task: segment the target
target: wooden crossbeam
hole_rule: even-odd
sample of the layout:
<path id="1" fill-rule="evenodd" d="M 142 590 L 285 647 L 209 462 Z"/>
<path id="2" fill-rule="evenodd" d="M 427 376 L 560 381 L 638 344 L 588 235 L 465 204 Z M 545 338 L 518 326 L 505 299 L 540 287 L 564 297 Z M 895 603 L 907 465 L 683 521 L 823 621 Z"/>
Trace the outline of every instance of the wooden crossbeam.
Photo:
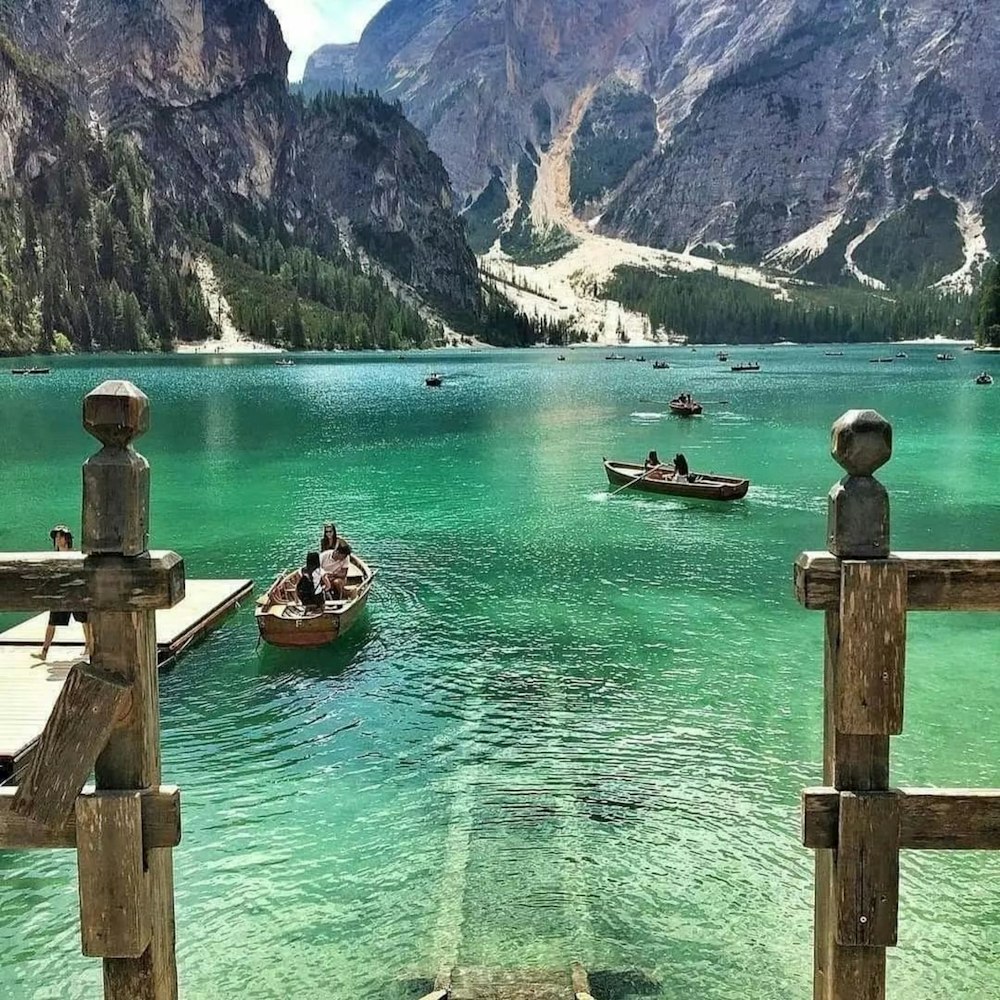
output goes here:
<path id="1" fill-rule="evenodd" d="M 904 788 L 894 789 L 899 805 L 899 847 L 903 849 L 926 850 L 1000 850 L 1000 789 L 949 789 Z M 802 836 L 805 847 L 819 850 L 838 848 L 838 832 L 842 793 L 834 788 L 818 787 L 806 789 L 802 796 Z"/>
<path id="2" fill-rule="evenodd" d="M 62 823 L 50 826 L 15 814 L 11 808 L 16 791 L 15 787 L 0 787 L 0 850 L 21 849 L 76 848 L 76 812 L 71 812 Z M 156 789 L 139 792 L 142 817 L 142 845 L 144 851 L 157 848 L 176 847 L 181 839 L 180 792 L 175 786 L 162 786 Z M 81 798 L 91 798 L 98 794 L 104 797 L 113 797 L 118 794 L 131 795 L 135 793 L 97 792 L 89 786 L 81 794 Z"/>
<path id="3" fill-rule="evenodd" d="M 1000 552 L 962 553 L 899 552 L 890 554 L 888 562 L 903 562 L 907 575 L 907 611 L 955 610 L 1000 612 Z M 811 610 L 837 611 L 841 602 L 841 561 L 828 552 L 804 552 L 796 560 L 794 571 L 795 594 L 800 604 Z"/>
<path id="4" fill-rule="evenodd" d="M 86 556 L 79 552 L 54 552 L 45 554 L 11 553 L 0 555 L 0 610 L 30 612 L 51 611 L 141 611 L 173 608 L 184 598 L 184 565 L 180 556 L 172 552 L 151 552 L 133 559 L 114 556 Z"/>

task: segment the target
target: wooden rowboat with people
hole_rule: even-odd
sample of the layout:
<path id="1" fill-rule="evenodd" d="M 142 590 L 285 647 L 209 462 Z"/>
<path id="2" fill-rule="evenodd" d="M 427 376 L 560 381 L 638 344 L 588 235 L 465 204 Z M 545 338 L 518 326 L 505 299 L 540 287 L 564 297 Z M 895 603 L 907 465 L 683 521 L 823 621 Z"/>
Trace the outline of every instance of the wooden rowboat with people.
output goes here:
<path id="1" fill-rule="evenodd" d="M 270 645 L 280 648 L 313 648 L 336 642 L 358 621 L 364 611 L 376 574 L 361 558 L 351 554 L 342 600 L 326 600 L 321 607 L 307 608 L 300 601 L 297 594 L 297 585 L 301 575 L 299 569 L 283 572 L 265 594 L 258 600 L 255 615 L 261 638 Z"/>
<path id="2" fill-rule="evenodd" d="M 631 489 L 642 492 L 693 499 L 720 501 L 734 501 L 746 497 L 751 482 L 747 479 L 717 475 L 713 473 L 692 473 L 685 477 L 675 478 L 675 467 L 671 464 L 664 464 L 649 470 L 645 465 L 604 459 L 604 466 L 609 483 L 622 489 Z"/>
<path id="3" fill-rule="evenodd" d="M 669 408 L 673 414 L 684 417 L 689 417 L 703 414 L 703 409 L 702 404 L 695 400 L 688 394 L 683 394 L 670 401 Z"/>

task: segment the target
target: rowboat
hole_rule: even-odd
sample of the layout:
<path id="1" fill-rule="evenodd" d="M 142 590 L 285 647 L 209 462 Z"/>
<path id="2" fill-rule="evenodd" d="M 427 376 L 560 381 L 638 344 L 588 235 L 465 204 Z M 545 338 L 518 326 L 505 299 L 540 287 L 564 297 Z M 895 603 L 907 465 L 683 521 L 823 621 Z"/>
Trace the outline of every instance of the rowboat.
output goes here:
<path id="1" fill-rule="evenodd" d="M 17 375 L 45 375 L 50 374 L 51 369 L 47 368 L 22 368 L 18 369 L 12 369 L 10 374 Z"/>
<path id="2" fill-rule="evenodd" d="M 295 362 L 289 359 L 279 359 L 274 362 L 275 366 L 282 367 L 291 367 L 295 366 Z"/>
<path id="3" fill-rule="evenodd" d="M 845 352 L 824 352 L 824 356 L 829 357 L 843 357 Z"/>
<path id="4" fill-rule="evenodd" d="M 728 362 L 729 358 L 728 354 L 724 352 L 720 352 L 717 356 L 718 361 L 723 363 Z"/>
<path id="5" fill-rule="evenodd" d="M 612 353 L 612 354 L 606 356 L 605 359 L 607 361 L 625 361 L 627 360 L 625 356 Z"/>
<path id="6" fill-rule="evenodd" d="M 692 399 L 685 399 L 682 397 L 678 397 L 670 401 L 669 406 L 672 413 L 684 417 L 688 417 L 703 414 L 703 408 L 700 403 Z"/>
<path id="7" fill-rule="evenodd" d="M 741 364 L 732 366 L 730 371 L 739 373 L 742 372 L 760 372 L 761 368 L 760 364 L 755 362 L 756 363 Z"/>
<path id="8" fill-rule="evenodd" d="M 641 363 L 645 363 L 646 359 L 643 354 L 633 359 L 637 362 Z"/>
<path id="9" fill-rule="evenodd" d="M 654 361 L 652 366 L 654 370 L 666 370 L 670 368 L 669 363 L 663 360 Z"/>
<path id="10" fill-rule="evenodd" d="M 255 615 L 261 638 L 270 645 L 280 648 L 312 648 L 329 644 L 338 640 L 356 623 L 363 613 L 376 574 L 363 560 L 351 554 L 344 601 L 326 601 L 322 610 L 304 608 L 297 598 L 296 587 L 300 574 L 298 570 L 284 571 L 266 593 L 258 599 Z"/>
<path id="11" fill-rule="evenodd" d="M 557 361 L 562 362 L 566 361 L 566 357 L 564 355 L 560 355 L 557 357 Z"/>
<path id="12" fill-rule="evenodd" d="M 426 378 L 425 382 L 428 387 L 440 387 L 443 383 L 443 376 L 436 373 L 433 373 Z"/>
<path id="13" fill-rule="evenodd" d="M 992 385 L 994 381 L 991 375 L 987 372 L 983 372 L 978 376 L 976 377 L 975 382 L 978 385 L 983 385 L 987 386 Z"/>
<path id="14" fill-rule="evenodd" d="M 876 364 L 883 363 L 894 363 L 895 358 L 889 357 L 878 357 L 870 359 L 870 363 Z"/>
<path id="15" fill-rule="evenodd" d="M 955 359 L 953 355 L 946 353 L 936 354 L 936 360 L 944 362 L 947 361 L 954 361 Z"/>
<path id="16" fill-rule="evenodd" d="M 746 496 L 750 485 L 750 480 L 717 475 L 713 473 L 693 475 L 687 479 L 675 480 L 673 465 L 665 465 L 644 478 L 645 466 L 632 463 L 605 460 L 604 465 L 610 485 L 617 487 L 628 486 L 637 491 L 692 499 L 722 501 L 736 501 Z"/>
<path id="17" fill-rule="evenodd" d="M 895 355 L 897 359 L 908 359 L 908 357 L 907 353 L 903 352 L 899 352 Z"/>

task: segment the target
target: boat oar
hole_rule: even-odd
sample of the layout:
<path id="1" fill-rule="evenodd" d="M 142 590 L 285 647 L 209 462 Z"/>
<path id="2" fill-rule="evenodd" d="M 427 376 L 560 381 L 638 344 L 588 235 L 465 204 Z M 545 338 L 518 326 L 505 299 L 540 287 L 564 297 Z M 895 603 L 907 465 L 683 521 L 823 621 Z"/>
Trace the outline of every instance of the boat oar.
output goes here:
<path id="1" fill-rule="evenodd" d="M 667 467 L 662 462 L 656 466 L 648 470 L 641 476 L 636 479 L 634 479 L 611 494 L 610 497 L 614 497 L 629 488 L 636 485 L 644 480 L 655 471 Z"/>

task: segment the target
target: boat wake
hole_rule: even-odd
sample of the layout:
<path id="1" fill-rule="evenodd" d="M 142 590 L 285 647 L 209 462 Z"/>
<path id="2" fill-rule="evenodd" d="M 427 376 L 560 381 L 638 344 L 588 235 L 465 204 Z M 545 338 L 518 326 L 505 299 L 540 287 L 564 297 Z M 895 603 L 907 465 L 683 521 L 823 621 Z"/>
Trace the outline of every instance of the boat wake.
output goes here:
<path id="1" fill-rule="evenodd" d="M 655 412 L 634 412 L 630 414 L 630 418 L 639 422 L 646 423 L 656 422 L 664 417 L 665 413 Z"/>

